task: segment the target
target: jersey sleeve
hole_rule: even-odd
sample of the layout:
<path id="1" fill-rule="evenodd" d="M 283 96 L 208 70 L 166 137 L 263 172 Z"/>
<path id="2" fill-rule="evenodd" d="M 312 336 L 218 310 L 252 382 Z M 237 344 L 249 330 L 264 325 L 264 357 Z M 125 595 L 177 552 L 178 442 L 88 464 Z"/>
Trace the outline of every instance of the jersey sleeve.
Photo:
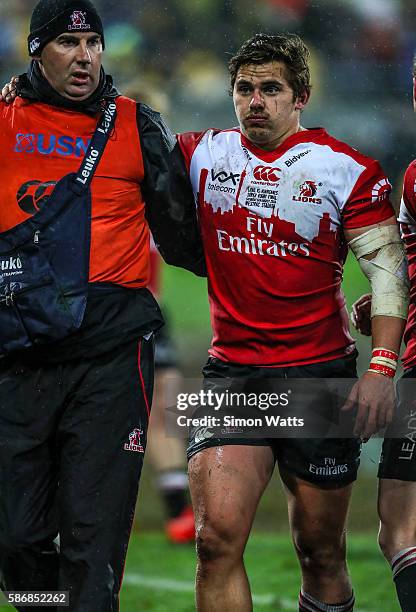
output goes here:
<path id="1" fill-rule="evenodd" d="M 206 276 L 205 260 L 193 192 L 189 176 L 181 149 L 174 136 L 164 122 L 160 114 L 143 104 L 138 104 L 137 119 L 143 158 L 145 176 L 141 186 L 145 203 L 146 217 L 156 245 L 162 256 L 167 263 L 190 270 L 200 276 Z"/>
<path id="2" fill-rule="evenodd" d="M 410 164 L 405 173 L 404 178 L 402 199 L 400 208 L 399 221 L 401 223 L 415 225 L 416 223 L 416 160 Z"/>
<path id="3" fill-rule="evenodd" d="M 188 172 L 190 171 L 192 157 L 199 143 L 206 132 L 204 131 L 202 132 L 188 132 L 177 135 L 177 139 L 183 155 L 186 165 Z"/>
<path id="4" fill-rule="evenodd" d="M 392 187 L 381 167 L 377 161 L 371 161 L 369 165 L 363 170 L 355 184 L 343 209 L 343 224 L 346 229 L 351 229 L 365 227 L 381 222 L 395 215 L 395 212 L 390 201 L 390 196 Z"/>

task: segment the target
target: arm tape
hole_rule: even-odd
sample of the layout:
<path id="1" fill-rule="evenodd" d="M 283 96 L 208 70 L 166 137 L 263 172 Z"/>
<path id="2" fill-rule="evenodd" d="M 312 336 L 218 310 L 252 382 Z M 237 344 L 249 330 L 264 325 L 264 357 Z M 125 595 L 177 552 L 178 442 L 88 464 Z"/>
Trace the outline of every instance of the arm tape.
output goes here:
<path id="1" fill-rule="evenodd" d="M 349 246 L 355 255 L 362 270 L 370 282 L 372 291 L 372 304 L 371 313 L 372 317 L 380 315 L 396 317 L 406 319 L 408 310 L 409 298 L 409 284 L 407 268 L 407 261 L 397 225 L 387 225 L 371 229 L 350 241 Z M 373 253 L 377 253 L 371 260 L 364 257 Z"/>

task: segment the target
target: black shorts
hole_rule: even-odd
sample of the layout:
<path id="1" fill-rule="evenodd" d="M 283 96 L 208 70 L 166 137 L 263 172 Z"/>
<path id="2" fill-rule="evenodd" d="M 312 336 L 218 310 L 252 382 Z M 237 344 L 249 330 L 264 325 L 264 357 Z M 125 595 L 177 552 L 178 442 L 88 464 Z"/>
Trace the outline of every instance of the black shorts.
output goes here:
<path id="1" fill-rule="evenodd" d="M 356 479 L 360 456 L 361 444 L 357 438 L 262 438 L 214 437 L 208 432 L 208 436 L 201 435 L 201 427 L 191 430 L 187 453 L 188 459 L 205 448 L 227 445 L 247 445 L 270 446 L 278 463 L 280 468 L 302 479 L 326 488 L 335 488 L 345 486 Z M 213 391 L 212 379 L 237 378 L 255 379 L 320 378 L 356 378 L 356 352 L 340 359 L 310 365 L 281 368 L 255 367 L 227 363 L 215 358 L 210 358 L 203 370 L 205 381 L 210 383 L 210 387 Z M 218 380 L 218 389 L 221 388 Z"/>
<path id="2" fill-rule="evenodd" d="M 405 481 L 416 482 L 416 406 L 412 398 L 414 394 L 410 394 L 410 402 L 408 398 L 409 393 L 404 391 L 404 387 L 400 389 L 401 385 L 399 380 L 398 387 L 398 396 L 399 402 L 396 417 L 388 428 L 386 432 L 381 454 L 378 472 L 378 478 L 395 479 Z M 401 380 L 412 379 L 416 379 L 416 366 L 406 370 Z M 397 437 L 396 433 L 399 427 L 404 434 L 402 437 Z"/>

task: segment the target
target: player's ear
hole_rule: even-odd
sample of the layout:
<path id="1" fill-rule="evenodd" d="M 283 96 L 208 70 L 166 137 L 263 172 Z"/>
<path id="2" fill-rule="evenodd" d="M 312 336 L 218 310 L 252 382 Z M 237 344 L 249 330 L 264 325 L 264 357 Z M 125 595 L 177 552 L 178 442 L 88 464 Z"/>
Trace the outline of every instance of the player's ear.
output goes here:
<path id="1" fill-rule="evenodd" d="M 307 103 L 308 103 L 310 96 L 310 92 L 305 90 L 303 93 L 296 97 L 295 102 L 295 110 L 303 110 Z"/>

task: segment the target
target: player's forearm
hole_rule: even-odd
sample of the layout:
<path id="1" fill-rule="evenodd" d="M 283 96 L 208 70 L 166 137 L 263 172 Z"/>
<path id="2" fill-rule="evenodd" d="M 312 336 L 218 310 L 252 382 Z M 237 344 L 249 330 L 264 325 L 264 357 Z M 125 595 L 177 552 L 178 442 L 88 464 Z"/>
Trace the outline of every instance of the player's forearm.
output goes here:
<path id="1" fill-rule="evenodd" d="M 406 322 L 403 318 L 384 316 L 379 315 L 372 318 L 372 348 L 382 347 L 390 350 L 399 353 L 402 337 Z"/>
<path id="2" fill-rule="evenodd" d="M 407 316 L 409 300 L 409 284 L 406 258 L 398 227 L 393 217 L 383 225 L 348 232 L 349 246 L 354 253 L 362 270 L 370 282 L 371 288 L 371 304 L 373 348 L 389 349 L 395 353 L 396 363 Z M 391 357 L 387 355 L 376 355 L 382 361 Z"/>
<path id="3" fill-rule="evenodd" d="M 398 317 L 393 317 L 382 315 L 372 317 L 372 345 L 373 347 L 371 360 L 369 366 L 369 372 L 382 375 L 390 378 L 394 378 L 398 364 L 401 340 L 405 325 L 405 319 Z"/>

